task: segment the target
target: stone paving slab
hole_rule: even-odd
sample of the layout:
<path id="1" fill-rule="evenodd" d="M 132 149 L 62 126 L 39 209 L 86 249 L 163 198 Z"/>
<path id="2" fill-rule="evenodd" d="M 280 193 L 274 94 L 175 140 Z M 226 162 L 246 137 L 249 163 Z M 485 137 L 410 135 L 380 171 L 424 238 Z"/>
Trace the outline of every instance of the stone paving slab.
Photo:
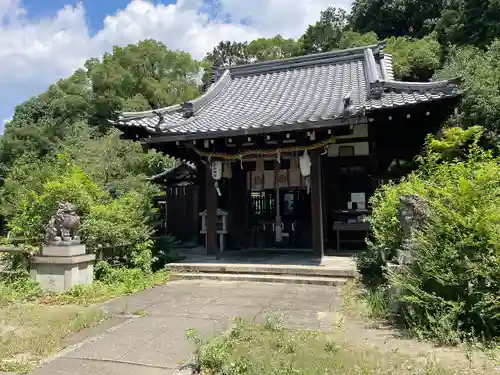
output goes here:
<path id="1" fill-rule="evenodd" d="M 108 302 L 105 309 L 120 314 L 130 306 L 136 309 L 142 308 L 148 315 L 141 317 L 133 317 L 113 328 L 100 333 L 94 340 L 90 340 L 34 371 L 32 375 L 111 375 L 115 374 L 126 375 L 167 375 L 178 374 L 179 365 L 193 354 L 193 344 L 186 340 L 186 330 L 193 328 L 204 338 L 210 338 L 223 329 L 227 329 L 232 323 L 232 317 L 242 317 L 262 324 L 268 315 L 277 312 L 283 316 L 285 325 L 292 328 L 325 330 L 330 328 L 333 321 L 332 313 L 339 305 L 339 293 L 337 288 L 319 286 L 234 282 L 200 281 L 176 281 L 132 296 L 125 297 Z"/>

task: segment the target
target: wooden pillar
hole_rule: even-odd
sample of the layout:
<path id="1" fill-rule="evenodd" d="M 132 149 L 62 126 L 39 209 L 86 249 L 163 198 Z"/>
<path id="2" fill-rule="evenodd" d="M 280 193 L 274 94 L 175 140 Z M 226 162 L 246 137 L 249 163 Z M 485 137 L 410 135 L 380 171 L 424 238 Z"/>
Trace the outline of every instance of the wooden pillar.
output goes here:
<path id="1" fill-rule="evenodd" d="M 246 176 L 246 172 L 240 168 L 239 163 L 234 163 L 232 170 L 232 177 L 230 181 L 230 185 L 232 193 L 230 208 L 231 206 L 229 222 L 231 225 L 229 236 L 232 244 L 235 248 L 243 248 L 245 245 L 246 230 L 245 223 L 247 193 Z"/>
<path id="2" fill-rule="evenodd" d="M 207 230 L 206 237 L 206 250 L 207 254 L 211 255 L 215 255 L 219 256 L 218 252 L 217 239 L 217 203 L 218 197 L 217 192 L 215 188 L 215 182 L 212 176 L 211 167 L 211 163 L 207 162 L 206 167 L 205 185 L 206 201 L 206 208 L 207 212 L 206 221 Z"/>
<path id="3" fill-rule="evenodd" d="M 320 160 L 321 152 L 316 150 L 310 153 L 311 163 L 310 186 L 311 211 L 312 219 L 312 242 L 314 254 L 319 257 L 323 257 L 324 253 L 323 221 L 323 207 L 322 190 L 321 165 Z"/>
<path id="4" fill-rule="evenodd" d="M 276 211 L 275 222 L 275 240 L 274 238 L 276 244 L 280 244 L 283 240 L 281 225 L 282 227 L 282 221 L 280 203 L 280 194 L 279 179 L 280 163 L 274 161 L 275 184 L 275 207 Z"/>
<path id="5" fill-rule="evenodd" d="M 189 241 L 196 241 L 198 234 L 200 230 L 199 223 L 199 211 L 200 213 L 199 204 L 199 187 L 195 185 L 188 188 L 187 187 L 188 193 L 189 216 Z"/>
<path id="6" fill-rule="evenodd" d="M 320 159 L 320 168 L 321 172 L 320 176 L 321 186 L 322 192 L 321 190 L 322 206 L 322 225 L 323 231 L 324 247 L 330 247 L 329 238 L 329 233 L 330 231 L 328 219 L 328 206 L 327 199 L 328 193 L 331 193 L 331 189 L 329 189 L 330 185 L 328 184 L 326 179 L 328 175 L 327 169 L 327 163 L 325 163 L 325 159 Z"/>

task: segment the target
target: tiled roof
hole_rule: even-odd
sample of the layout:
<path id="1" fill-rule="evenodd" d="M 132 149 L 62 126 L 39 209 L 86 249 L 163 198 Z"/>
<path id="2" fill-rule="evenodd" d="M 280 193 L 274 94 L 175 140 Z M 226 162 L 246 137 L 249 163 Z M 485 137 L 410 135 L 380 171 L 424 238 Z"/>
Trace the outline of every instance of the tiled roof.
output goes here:
<path id="1" fill-rule="evenodd" d="M 164 179 L 168 178 L 172 175 L 174 174 L 182 168 L 188 170 L 190 173 L 195 174 L 197 169 L 195 164 L 191 162 L 183 160 L 177 161 L 176 160 L 176 165 L 161 172 L 148 178 L 148 180 L 154 181 L 155 180 Z"/>
<path id="2" fill-rule="evenodd" d="M 148 178 L 148 180 L 155 183 L 162 184 L 173 187 L 174 186 L 179 187 L 184 186 L 188 186 L 193 184 L 196 178 L 197 173 L 197 169 L 195 164 L 184 160 L 178 161 L 175 166 L 167 169 L 160 173 L 155 175 Z"/>
<path id="3" fill-rule="evenodd" d="M 377 109 L 397 107 L 459 95 L 459 91 L 455 81 L 416 83 L 394 81 L 391 56 L 383 53 L 384 42 L 376 45 L 232 67 L 215 71 L 216 81 L 201 97 L 186 103 L 152 111 L 121 113 L 115 125 L 141 127 L 154 134 L 171 135 L 206 135 L 213 136 L 236 132 L 245 134 L 254 129 L 277 131 L 292 126 L 360 116 Z"/>

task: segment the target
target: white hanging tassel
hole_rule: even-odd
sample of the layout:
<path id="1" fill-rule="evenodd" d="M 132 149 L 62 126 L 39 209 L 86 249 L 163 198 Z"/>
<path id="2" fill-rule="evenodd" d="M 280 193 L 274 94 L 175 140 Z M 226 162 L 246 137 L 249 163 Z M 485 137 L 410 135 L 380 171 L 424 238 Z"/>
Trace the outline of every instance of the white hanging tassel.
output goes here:
<path id="1" fill-rule="evenodd" d="M 221 193 L 218 181 L 215 181 L 215 188 L 217 192 L 218 196 L 221 196 Z"/>
<path id="2" fill-rule="evenodd" d="M 310 181 L 311 165 L 311 161 L 309 155 L 307 154 L 307 150 L 305 150 L 303 155 L 299 157 L 299 161 L 301 174 L 305 177 L 305 180 L 307 192 L 308 195 L 310 192 Z"/>

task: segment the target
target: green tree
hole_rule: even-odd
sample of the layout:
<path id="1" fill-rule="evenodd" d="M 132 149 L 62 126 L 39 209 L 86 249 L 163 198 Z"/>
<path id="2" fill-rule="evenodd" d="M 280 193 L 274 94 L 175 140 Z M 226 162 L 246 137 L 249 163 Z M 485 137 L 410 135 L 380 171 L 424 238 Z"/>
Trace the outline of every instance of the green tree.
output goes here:
<path id="1" fill-rule="evenodd" d="M 171 51 L 162 44 L 151 40 L 147 40 L 134 45 L 114 48 L 113 53 L 106 54 L 102 59 L 90 59 L 85 63 L 86 68 L 77 71 L 67 79 L 60 80 L 49 87 L 47 91 L 17 106 L 12 120 L 7 125 L 0 144 L 0 163 L 5 174 L 19 157 L 26 153 L 42 157 L 55 154 L 68 142 L 74 144 L 82 136 L 81 131 L 89 133 L 85 137 L 97 137 L 99 132 L 106 133 L 109 128 L 108 119 L 112 117 L 117 110 L 143 110 L 165 106 L 191 99 L 199 94 L 197 79 L 201 66 L 199 62 L 194 61 L 188 53 Z M 82 124 L 87 122 L 96 125 L 97 133 Z"/>
<path id="2" fill-rule="evenodd" d="M 15 109 L 12 121 L 7 124 L 0 145 L 0 162 L 8 169 L 16 159 L 25 153 L 33 153 L 41 157 L 57 150 L 64 138 L 73 136 L 73 123 L 87 120 L 90 110 L 90 102 L 92 93 L 89 89 L 88 80 L 83 70 L 78 70 L 67 79 L 63 79 L 50 86 L 47 91 L 38 96 L 34 97 L 19 105 Z"/>
<path id="3" fill-rule="evenodd" d="M 464 96 L 458 107 L 458 114 L 451 120 L 455 124 L 464 127 L 469 127 L 480 123 L 486 130 L 500 135 L 500 38 L 490 44 L 485 50 L 472 46 L 456 47 L 452 48 L 443 68 L 435 74 L 437 79 L 461 77 Z"/>
<path id="4" fill-rule="evenodd" d="M 107 121 L 118 110 L 140 110 L 165 106 L 191 99 L 199 94 L 197 83 L 201 65 L 187 53 L 170 51 L 163 44 L 152 41 L 146 41 L 133 45 L 118 47 L 101 59 L 91 59 L 86 62 L 85 68 L 77 71 L 67 79 L 59 80 L 45 92 L 16 107 L 13 119 L 7 126 L 0 143 L 1 186 L 0 191 L 0 214 L 6 217 L 12 235 L 33 238 L 33 244 L 39 245 L 43 238 L 44 226 L 60 201 L 69 201 L 77 204 L 83 219 L 82 235 L 92 250 L 99 244 L 110 243 L 112 255 L 116 255 L 127 265 L 150 269 L 152 259 L 152 242 L 148 240 L 152 227 L 154 215 L 150 200 L 159 190 L 146 179 L 172 165 L 171 159 L 155 151 L 144 152 L 140 144 L 119 139 L 119 131 L 111 129 Z"/>
<path id="5" fill-rule="evenodd" d="M 393 56 L 393 65 L 395 78 L 399 80 L 414 81 L 428 81 L 441 66 L 441 46 L 433 34 L 420 39 L 414 39 L 407 37 L 392 37 L 387 39 L 387 44 L 385 51 Z M 350 30 L 343 33 L 339 43 L 341 49 L 365 46 L 375 44 L 378 40 L 377 36 L 374 32 L 370 32 L 363 34 Z"/>
<path id="6" fill-rule="evenodd" d="M 280 59 L 292 57 L 298 54 L 300 50 L 297 42 L 292 39 L 284 39 L 280 34 L 272 38 L 259 38 L 249 43 L 247 49 L 250 61 L 262 61 Z"/>
<path id="7" fill-rule="evenodd" d="M 451 0 L 443 11 L 437 23 L 436 29 L 438 34 L 439 41 L 443 44 L 450 44 L 464 45 L 471 44 L 479 47 L 484 48 L 496 38 L 500 37 L 500 2 L 497 0 Z"/>
<path id="8" fill-rule="evenodd" d="M 190 54 L 178 51 L 171 51 L 162 43 L 152 40 L 146 40 L 136 44 L 132 44 L 125 47 L 114 47 L 113 52 L 104 55 L 101 60 L 91 59 L 86 62 L 87 74 L 91 83 L 92 93 L 91 109 L 92 107 L 91 119 L 92 123 L 98 125 L 107 124 L 107 120 L 113 117 L 115 111 L 132 111 L 153 109 L 171 105 L 189 100 L 199 95 L 196 79 L 201 67 L 200 63 L 192 59 Z"/>
<path id="9" fill-rule="evenodd" d="M 330 7 L 321 12 L 320 19 L 313 25 L 309 25 L 304 34 L 299 38 L 299 42 L 301 50 L 301 54 L 307 54 L 330 51 L 339 47 L 339 43 L 342 37 L 342 33 L 346 30 L 348 22 L 348 16 L 345 10 L 338 8 Z"/>
<path id="10" fill-rule="evenodd" d="M 249 62 L 248 46 L 248 42 L 241 42 L 221 41 L 211 52 L 207 54 L 206 59 L 210 61 L 213 67 L 229 67 L 235 65 L 239 65 L 244 64 Z"/>
<path id="11" fill-rule="evenodd" d="M 0 208 L 0 214 L 8 218 L 17 214 L 21 208 L 22 202 L 28 198 L 32 191 L 41 194 L 44 185 L 49 179 L 54 178 L 62 171 L 63 167 L 61 164 L 61 160 L 56 158 L 51 155 L 40 158 L 37 154 L 26 153 L 16 159 L 14 163 L 3 179 L 3 183 L 0 192 L 0 197 L 1 201 Z"/>
<path id="12" fill-rule="evenodd" d="M 382 39 L 395 36 L 403 36 L 422 37 L 433 31 L 436 24 L 446 3 L 444 0 L 408 0 L 404 1 L 396 0 L 355 0 L 352 7 L 352 11 L 350 17 L 350 26 L 353 30 L 361 33 L 374 32 Z"/>
<path id="13" fill-rule="evenodd" d="M 431 35 L 417 40 L 413 40 L 407 37 L 392 37 L 387 40 L 387 44 L 386 51 L 393 55 L 393 65 L 394 73 L 397 79 L 411 81 L 427 81 L 432 77 L 436 70 L 441 67 L 441 47 L 438 41 Z"/>
<path id="14" fill-rule="evenodd" d="M 241 42 L 221 41 L 212 51 L 206 55 L 203 61 L 203 65 L 205 72 L 202 80 L 204 89 L 208 88 L 213 79 L 213 69 L 245 64 L 251 61 L 248 52 L 248 42 Z"/>
<path id="15" fill-rule="evenodd" d="M 117 129 L 112 131 L 100 137 L 87 139 L 80 147 L 67 146 L 64 151 L 94 179 L 104 191 L 113 190 L 118 196 L 134 190 L 143 192 L 146 197 L 151 197 L 157 190 L 150 190 L 153 186 L 145 182 L 147 178 L 173 166 L 173 160 L 159 152 L 152 150 L 144 152 L 139 142 L 132 142 L 119 139 L 120 133 Z"/>
<path id="16" fill-rule="evenodd" d="M 354 31 L 348 30 L 343 33 L 341 38 L 339 42 L 339 48 L 343 49 L 359 47 L 376 44 L 378 40 L 377 36 L 374 32 L 370 32 L 362 34 Z"/>
<path id="17" fill-rule="evenodd" d="M 292 39 L 284 39 L 280 34 L 272 38 L 259 38 L 249 43 L 245 42 L 240 42 L 222 41 L 209 53 L 205 57 L 203 61 L 203 66 L 205 70 L 203 78 L 203 85 L 204 89 L 208 88 L 213 79 L 213 69 L 245 64 L 253 62 L 264 61 L 291 57 L 300 54 L 300 48 L 297 42 Z"/>
<path id="18" fill-rule="evenodd" d="M 119 131 L 114 130 L 107 134 L 96 136 L 93 128 L 84 123 L 75 123 L 74 132 L 75 136 L 66 139 L 56 151 L 64 154 L 69 161 L 78 166 L 91 177 L 101 190 L 107 192 L 112 191 L 115 195 L 119 196 L 132 191 L 140 192 L 146 199 L 150 199 L 157 191 L 154 186 L 147 182 L 147 177 L 155 174 L 173 165 L 173 160 L 158 152 L 151 150 L 145 153 L 139 143 L 127 141 L 119 139 Z M 16 160 L 5 176 L 3 185 L 0 189 L 0 214 L 10 217 L 18 212 L 22 202 L 30 191 L 41 193 L 43 185 L 49 180 L 54 178 L 64 172 L 66 162 L 57 155 L 53 153 L 42 157 L 35 153 L 25 153 Z"/>

